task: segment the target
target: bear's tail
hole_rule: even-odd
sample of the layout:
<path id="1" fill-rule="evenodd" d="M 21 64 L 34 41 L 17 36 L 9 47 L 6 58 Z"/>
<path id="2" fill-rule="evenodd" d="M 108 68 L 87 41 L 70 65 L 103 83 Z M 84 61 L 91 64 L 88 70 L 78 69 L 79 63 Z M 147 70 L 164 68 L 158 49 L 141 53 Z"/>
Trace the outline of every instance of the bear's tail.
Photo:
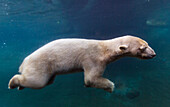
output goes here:
<path id="1" fill-rule="evenodd" d="M 21 90 L 25 88 L 21 86 L 20 85 L 20 81 L 21 75 L 17 75 L 13 76 L 9 82 L 8 87 L 8 89 L 13 89 L 18 87 L 18 90 Z"/>

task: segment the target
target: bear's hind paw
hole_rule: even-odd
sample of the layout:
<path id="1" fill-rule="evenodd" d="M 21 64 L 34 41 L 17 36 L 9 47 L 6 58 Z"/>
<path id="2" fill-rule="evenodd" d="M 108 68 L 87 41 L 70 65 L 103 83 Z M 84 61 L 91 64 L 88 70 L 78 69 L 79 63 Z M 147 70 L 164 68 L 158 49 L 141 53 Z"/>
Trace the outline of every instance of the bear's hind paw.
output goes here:
<path id="1" fill-rule="evenodd" d="M 8 89 L 13 89 L 18 87 L 19 85 L 19 78 L 18 80 L 19 75 L 16 75 L 13 77 L 12 78 L 9 82 L 8 87 Z"/>

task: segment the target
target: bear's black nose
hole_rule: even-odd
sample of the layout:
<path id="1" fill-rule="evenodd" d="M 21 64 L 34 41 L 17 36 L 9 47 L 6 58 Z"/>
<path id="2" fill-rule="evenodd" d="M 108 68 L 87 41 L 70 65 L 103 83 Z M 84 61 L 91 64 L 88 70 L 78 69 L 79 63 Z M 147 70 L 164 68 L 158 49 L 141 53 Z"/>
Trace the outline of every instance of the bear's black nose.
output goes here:
<path id="1" fill-rule="evenodd" d="M 152 54 L 152 57 L 155 57 L 156 55 L 157 54 Z"/>

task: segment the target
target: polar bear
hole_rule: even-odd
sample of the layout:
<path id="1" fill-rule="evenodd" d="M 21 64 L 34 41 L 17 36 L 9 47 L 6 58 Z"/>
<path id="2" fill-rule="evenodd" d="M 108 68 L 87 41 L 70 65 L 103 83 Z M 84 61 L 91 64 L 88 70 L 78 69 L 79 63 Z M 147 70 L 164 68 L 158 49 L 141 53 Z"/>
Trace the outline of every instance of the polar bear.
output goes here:
<path id="1" fill-rule="evenodd" d="M 78 39 L 61 39 L 53 41 L 40 48 L 25 58 L 21 65 L 19 69 L 19 73 L 22 73 L 14 76 L 12 78 L 9 82 L 9 89 L 13 89 L 17 87 L 19 91 L 25 88 L 25 87 L 35 89 L 39 89 L 53 83 L 55 76 L 61 74 L 65 74 L 84 71 L 84 82 L 86 87 L 91 87 L 104 89 L 105 91 L 112 92 L 114 89 L 114 83 L 107 79 L 102 77 L 105 68 L 107 64 L 125 56 L 135 57 L 143 59 L 150 59 L 157 55 L 156 54 L 153 49 L 149 46 L 147 42 L 137 37 L 128 35 L 108 40 L 100 40 Z"/>

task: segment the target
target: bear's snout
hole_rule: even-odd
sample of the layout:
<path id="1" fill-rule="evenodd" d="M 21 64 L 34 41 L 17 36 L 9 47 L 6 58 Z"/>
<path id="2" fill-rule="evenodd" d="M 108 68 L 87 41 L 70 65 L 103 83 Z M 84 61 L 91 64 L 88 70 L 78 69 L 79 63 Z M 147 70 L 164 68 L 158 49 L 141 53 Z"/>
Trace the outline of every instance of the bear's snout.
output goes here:
<path id="1" fill-rule="evenodd" d="M 151 59 L 155 57 L 156 55 L 155 51 L 150 47 L 148 45 L 148 47 L 144 53 L 143 52 L 142 58 L 145 59 Z"/>
<path id="2" fill-rule="evenodd" d="M 151 51 L 149 56 L 151 57 L 149 58 L 154 58 L 156 55 L 155 51 L 150 47 L 149 48 L 150 52 Z"/>
<path id="3" fill-rule="evenodd" d="M 152 58 L 156 56 L 156 53 L 155 53 L 151 55 L 152 57 Z"/>
<path id="4" fill-rule="evenodd" d="M 151 59 L 155 57 L 157 55 L 155 54 L 151 54 L 149 55 L 142 55 L 141 59 Z"/>
<path id="5" fill-rule="evenodd" d="M 149 59 L 151 59 L 155 57 L 157 55 L 155 54 L 151 54 L 145 57 L 144 55 L 144 58 Z"/>

